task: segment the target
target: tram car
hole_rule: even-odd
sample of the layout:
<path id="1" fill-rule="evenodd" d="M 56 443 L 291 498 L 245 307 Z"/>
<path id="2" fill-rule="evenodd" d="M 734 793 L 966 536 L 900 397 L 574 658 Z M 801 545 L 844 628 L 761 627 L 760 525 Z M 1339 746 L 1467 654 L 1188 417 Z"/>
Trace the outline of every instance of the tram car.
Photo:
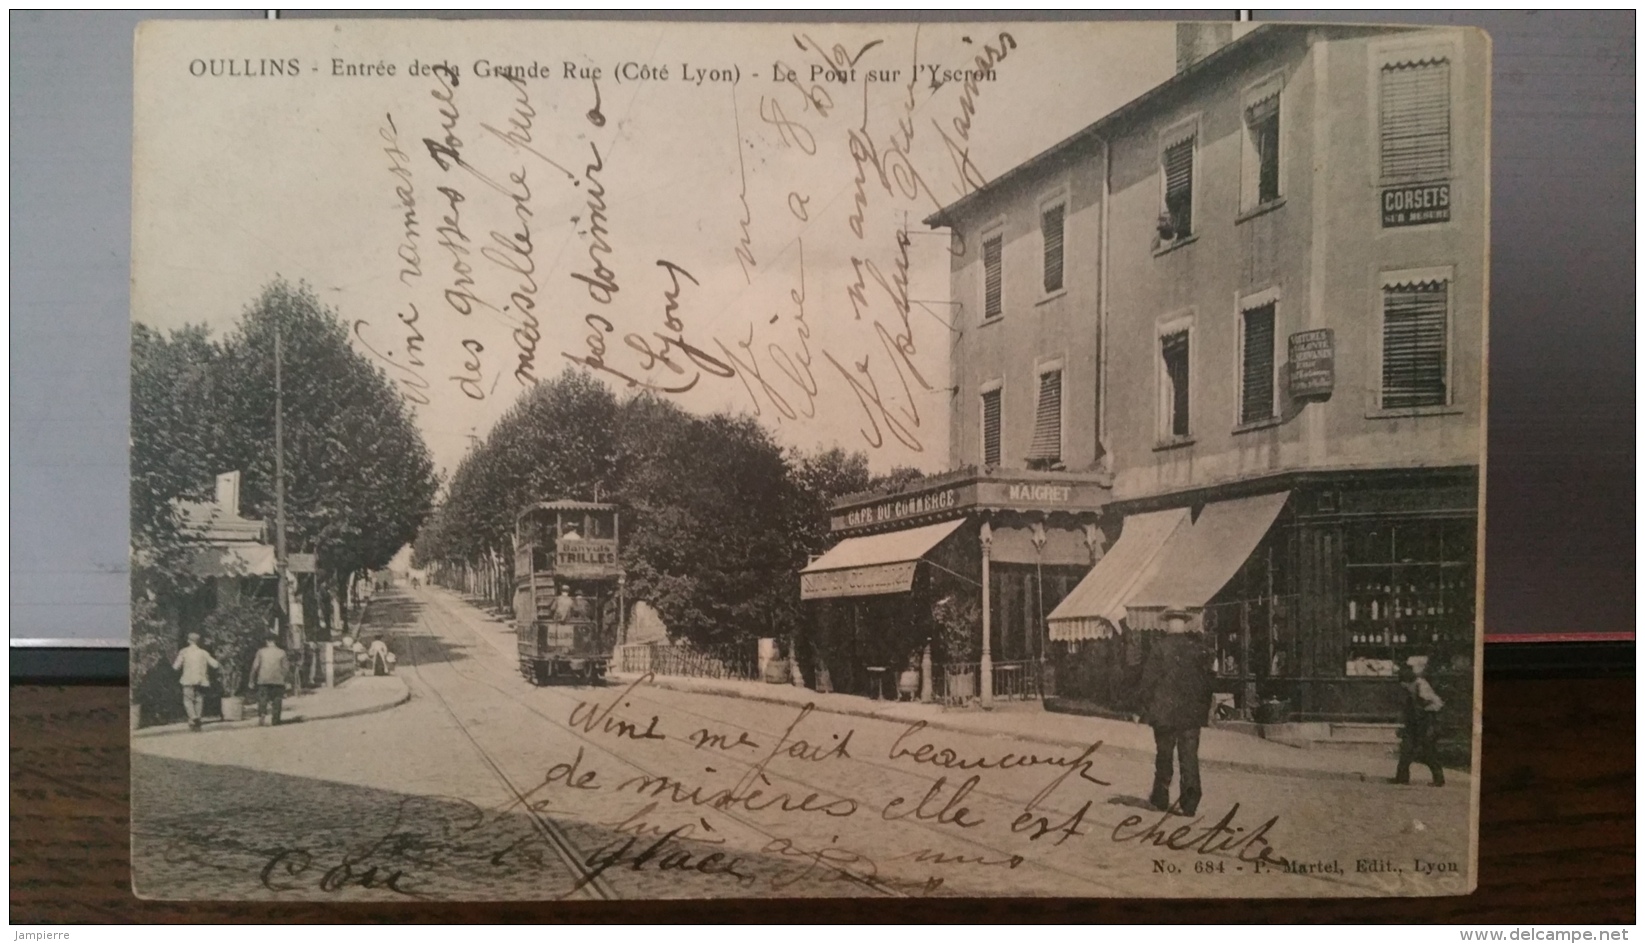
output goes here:
<path id="1" fill-rule="evenodd" d="M 520 672 L 533 685 L 546 685 L 557 681 L 596 684 L 604 677 L 619 634 L 623 610 L 623 575 L 618 554 L 620 520 L 615 505 L 565 500 L 531 504 L 516 519 L 515 544 L 516 555 L 514 604 Z"/>

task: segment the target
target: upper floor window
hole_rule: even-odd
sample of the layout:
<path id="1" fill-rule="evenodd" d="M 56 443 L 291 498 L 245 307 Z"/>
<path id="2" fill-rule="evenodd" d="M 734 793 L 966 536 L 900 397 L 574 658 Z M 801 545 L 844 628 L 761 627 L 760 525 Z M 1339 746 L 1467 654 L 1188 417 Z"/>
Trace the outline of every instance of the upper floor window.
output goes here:
<path id="1" fill-rule="evenodd" d="M 1160 408 L 1162 440 L 1181 439 L 1190 436 L 1189 398 L 1190 372 L 1190 332 L 1186 327 L 1161 335 L 1159 342 L 1161 361 L 1161 397 Z"/>
<path id="2" fill-rule="evenodd" d="M 1275 301 L 1245 309 L 1241 314 L 1240 360 L 1241 368 L 1239 420 L 1243 424 L 1256 423 L 1273 418 L 1275 411 Z"/>
<path id="3" fill-rule="evenodd" d="M 1252 209 L 1278 200 L 1281 195 L 1280 178 L 1280 95 L 1277 85 L 1257 94 L 1257 100 L 1247 105 L 1245 115 L 1247 145 L 1243 203 L 1246 209 Z"/>
<path id="4" fill-rule="evenodd" d="M 1449 277 L 1425 272 L 1413 277 L 1390 276 L 1384 280 L 1383 295 L 1382 409 L 1396 409 L 1441 406 L 1449 404 L 1448 383 Z"/>
<path id="5" fill-rule="evenodd" d="M 1381 170 L 1384 181 L 1428 181 L 1449 177 L 1451 157 L 1450 124 L 1450 62 L 1442 56 L 1388 62 L 1381 67 L 1379 75 L 1379 127 Z"/>
<path id="6" fill-rule="evenodd" d="M 984 286 L 984 320 L 1002 316 L 1002 236 L 996 235 L 985 240 L 983 244 Z"/>
<path id="7" fill-rule="evenodd" d="M 1039 387 L 1034 429 L 1028 456 L 1029 468 L 1050 469 L 1062 464 L 1062 369 L 1056 368 L 1045 370 L 1039 374 Z"/>
<path id="8" fill-rule="evenodd" d="M 981 396 L 982 444 L 982 461 L 985 468 L 998 468 L 1001 463 L 1001 388 L 996 388 L 984 391 Z"/>
<path id="9" fill-rule="evenodd" d="M 1043 248 L 1043 287 L 1046 294 L 1062 291 L 1064 272 L 1064 242 L 1065 204 L 1059 203 L 1041 210 L 1041 224 Z"/>
<path id="10" fill-rule="evenodd" d="M 1161 163 L 1164 180 L 1163 207 L 1159 223 L 1159 234 L 1162 242 L 1167 243 L 1184 240 L 1193 234 L 1194 153 L 1197 135 L 1191 135 L 1165 147 L 1162 154 Z"/>

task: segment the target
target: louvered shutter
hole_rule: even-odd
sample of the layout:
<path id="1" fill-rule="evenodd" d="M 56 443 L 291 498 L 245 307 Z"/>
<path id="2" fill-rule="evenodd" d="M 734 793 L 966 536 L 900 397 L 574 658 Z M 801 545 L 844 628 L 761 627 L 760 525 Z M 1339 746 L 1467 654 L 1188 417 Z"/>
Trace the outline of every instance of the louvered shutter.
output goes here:
<path id="1" fill-rule="evenodd" d="M 1002 314 L 1002 237 L 994 237 L 984 242 L 983 255 L 985 270 L 985 285 L 984 314 L 985 318 L 993 318 Z"/>
<path id="2" fill-rule="evenodd" d="M 1167 433 L 1172 436 L 1187 436 L 1189 432 L 1189 332 L 1182 331 L 1161 338 L 1161 349 L 1169 390 L 1169 410 Z"/>
<path id="3" fill-rule="evenodd" d="M 1034 430 L 1028 458 L 1042 460 L 1061 461 L 1062 391 L 1062 374 L 1059 370 L 1047 372 L 1041 375 Z"/>
<path id="4" fill-rule="evenodd" d="M 1380 73 L 1380 129 L 1382 173 L 1387 180 L 1428 180 L 1445 178 L 1450 173 L 1450 84 L 1449 63 L 1444 58 L 1384 65 Z"/>
<path id="5" fill-rule="evenodd" d="M 1279 96 L 1276 92 L 1247 108 L 1247 121 L 1257 158 L 1257 204 L 1264 204 L 1279 198 Z"/>
<path id="6" fill-rule="evenodd" d="M 1047 293 L 1062 290 L 1063 281 L 1064 206 L 1058 205 L 1042 212 L 1042 231 L 1044 247 L 1044 289 Z"/>
<path id="7" fill-rule="evenodd" d="M 1165 207 L 1171 221 L 1175 239 L 1183 239 L 1192 233 L 1192 186 L 1193 158 L 1195 139 L 1191 137 L 1167 148 L 1164 155 L 1164 169 L 1166 181 Z"/>
<path id="8" fill-rule="evenodd" d="M 993 390 L 982 394 L 983 460 L 985 467 L 998 467 L 1001 463 L 1001 391 Z"/>
<path id="9" fill-rule="evenodd" d="M 1443 280 L 1386 287 L 1384 291 L 1384 311 L 1382 405 L 1388 409 L 1444 405 L 1447 401 L 1446 380 L 1448 285 Z"/>
<path id="10" fill-rule="evenodd" d="M 1274 382 L 1273 378 L 1274 356 L 1275 306 L 1270 303 L 1243 313 L 1243 332 L 1241 398 L 1241 423 L 1250 423 L 1273 418 Z"/>

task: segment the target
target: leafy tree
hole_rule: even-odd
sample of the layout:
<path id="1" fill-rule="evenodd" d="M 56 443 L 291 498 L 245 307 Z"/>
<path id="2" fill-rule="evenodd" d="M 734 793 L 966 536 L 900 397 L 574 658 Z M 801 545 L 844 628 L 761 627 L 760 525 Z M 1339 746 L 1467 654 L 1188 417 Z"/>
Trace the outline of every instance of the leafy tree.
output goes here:
<path id="1" fill-rule="evenodd" d="M 429 454 L 405 404 L 383 372 L 349 345 L 347 328 L 337 313 L 323 306 L 308 287 L 275 280 L 245 311 L 238 327 L 223 341 L 213 341 L 203 327 L 188 327 L 165 335 L 141 325 L 134 327 L 132 367 L 132 520 L 135 597 L 176 598 L 199 585 L 183 565 L 186 542 L 172 501 L 208 498 L 216 473 L 242 471 L 242 515 L 274 520 L 274 336 L 278 326 L 283 347 L 283 409 L 288 549 L 318 552 L 320 566 L 342 585 L 347 575 L 384 566 L 416 533 L 427 516 L 436 486 Z"/>
<path id="2" fill-rule="evenodd" d="M 221 457 L 227 433 L 221 421 L 221 351 L 202 327 L 188 327 L 166 335 L 138 323 L 133 329 L 131 376 L 130 491 L 132 548 L 132 592 L 135 599 L 146 599 L 149 593 L 170 597 L 196 589 L 199 583 L 184 566 L 185 546 L 174 498 L 205 499 L 210 493 L 216 473 L 226 470 Z"/>
<path id="3" fill-rule="evenodd" d="M 274 520 L 275 333 L 279 331 L 282 351 L 283 425 L 288 549 L 317 552 L 319 567 L 342 585 L 349 575 L 381 568 L 415 536 L 429 512 L 436 486 L 431 458 L 406 405 L 383 371 L 349 345 L 347 328 L 337 313 L 321 304 L 308 287 L 275 280 L 245 312 L 240 326 L 222 345 L 219 366 L 226 437 L 220 454 L 227 467 L 243 469 L 243 502 L 253 516 Z"/>

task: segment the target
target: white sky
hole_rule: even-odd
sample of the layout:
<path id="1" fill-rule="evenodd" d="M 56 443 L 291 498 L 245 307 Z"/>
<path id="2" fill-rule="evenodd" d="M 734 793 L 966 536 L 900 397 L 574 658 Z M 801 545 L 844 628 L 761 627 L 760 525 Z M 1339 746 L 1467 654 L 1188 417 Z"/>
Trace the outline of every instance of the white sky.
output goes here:
<path id="1" fill-rule="evenodd" d="M 521 279 L 497 260 L 522 261 L 516 252 L 483 259 L 480 248 L 520 230 L 514 202 L 460 167 L 442 172 L 420 141 L 443 136 L 437 78 L 404 74 L 412 60 L 457 65 L 455 133 L 464 163 L 514 193 L 509 174 L 524 174 L 539 327 L 534 374 L 552 377 L 574 356 L 588 355 L 589 314 L 610 322 L 604 361 L 637 381 L 669 385 L 701 377 L 679 401 L 691 410 L 755 410 L 784 443 L 868 449 L 876 468 L 905 463 L 938 470 L 947 463 L 947 330 L 930 312 L 912 307 L 910 364 L 933 388 L 905 391 L 876 324 L 893 337 L 905 329 L 890 295 L 868 278 L 859 319 L 849 294 L 857 258 L 893 273 L 897 228 L 906 216 L 911 234 L 909 296 L 941 303 L 949 297 L 945 243 L 919 223 L 937 203 L 886 191 L 869 165 L 859 239 L 851 226 L 856 189 L 850 134 L 861 127 L 884 159 L 899 139 L 913 60 L 940 68 L 965 68 L 1004 31 L 1016 41 L 975 96 L 969 155 L 984 177 L 995 177 L 1167 78 L 1175 65 L 1171 24 L 1021 24 L 889 26 L 281 21 L 269 23 L 156 23 L 138 41 L 133 317 L 161 328 L 204 322 L 223 332 L 275 274 L 308 281 L 385 358 L 406 362 L 406 333 L 395 316 L 417 307 L 428 402 L 415 410 L 439 467 L 453 469 L 473 431 L 482 435 L 523 389 L 515 378 L 518 303 L 502 311 Z M 925 73 L 915 87 L 908 161 L 943 205 L 956 198 L 958 179 L 935 121 L 953 138 L 965 88 L 952 81 L 935 90 Z M 758 368 L 793 419 L 757 386 L 696 370 L 676 349 L 679 375 L 623 342 L 630 334 L 661 351 L 657 332 L 682 337 L 723 364 L 722 344 Z M 610 254 L 602 257 L 619 286 L 608 305 L 595 300 L 574 273 L 592 274 L 588 198 L 591 145 L 600 151 Z M 475 60 L 551 66 L 553 78 L 526 81 L 534 156 L 483 129 L 508 130 L 519 88 L 472 74 Z M 798 86 L 772 80 L 779 60 L 805 79 L 838 46 L 857 56 L 857 82 L 824 86 L 835 107 L 822 116 Z M 421 275 L 400 278 L 404 214 L 392 163 L 409 169 Z M 844 376 L 864 359 L 903 441 L 863 409 Z M 779 369 L 785 362 L 804 383 L 796 304 L 802 243 L 814 400 Z M 438 186 L 455 188 L 466 257 L 440 247 L 436 227 L 450 206 Z M 474 313 L 464 317 L 445 300 L 458 258 L 472 266 Z M 332 59 L 396 65 L 396 77 L 332 78 Z M 698 284 L 679 277 L 678 330 L 666 331 L 664 305 L 671 278 L 658 259 L 687 270 Z M 260 59 L 300 59 L 300 76 L 210 77 L 210 70 L 267 71 Z M 589 122 L 595 82 L 562 77 L 565 62 L 598 68 L 603 128 Z M 668 81 L 616 81 L 611 72 L 624 61 L 669 68 Z M 460 390 L 468 339 L 482 346 L 476 400 Z M 680 81 L 686 67 L 740 69 L 737 84 Z M 900 69 L 897 82 L 867 83 L 867 69 Z M 389 114 L 404 157 L 386 154 Z M 789 209 L 803 198 L 806 222 Z"/>

